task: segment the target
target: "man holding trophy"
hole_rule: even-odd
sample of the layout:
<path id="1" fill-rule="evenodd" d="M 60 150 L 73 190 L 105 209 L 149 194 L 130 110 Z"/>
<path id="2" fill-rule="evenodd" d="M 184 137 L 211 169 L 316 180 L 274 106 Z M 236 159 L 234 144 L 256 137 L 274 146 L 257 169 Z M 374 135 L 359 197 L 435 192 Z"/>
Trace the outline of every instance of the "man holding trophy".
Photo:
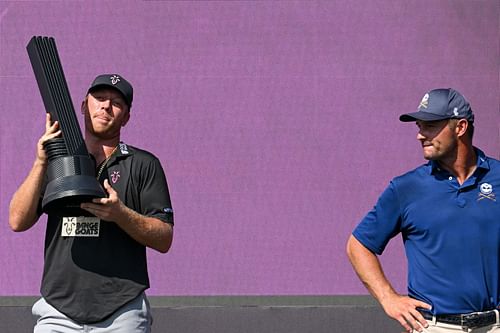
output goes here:
<path id="1" fill-rule="evenodd" d="M 133 89 L 130 83 L 119 74 L 105 74 L 95 77 L 81 106 L 85 126 L 84 133 L 85 145 L 96 166 L 95 174 L 106 195 L 81 202 L 79 208 L 83 214 L 68 214 L 48 213 L 45 240 L 45 259 L 41 290 L 42 298 L 33 305 L 33 313 L 38 319 L 34 333 L 57 332 L 150 332 L 152 319 L 148 301 L 144 292 L 149 286 L 146 257 L 147 246 L 165 254 L 171 246 L 173 235 L 173 213 L 167 183 L 160 161 L 150 153 L 122 142 L 120 136 L 121 128 L 130 121 L 133 96 Z M 9 223 L 13 231 L 26 231 L 36 223 L 43 212 L 42 201 L 46 188 L 49 160 L 46 148 L 48 141 L 66 136 L 61 129 L 59 121 L 52 121 L 50 113 L 46 115 L 45 132 L 38 141 L 36 157 L 30 172 L 13 196 L 10 204 Z"/>

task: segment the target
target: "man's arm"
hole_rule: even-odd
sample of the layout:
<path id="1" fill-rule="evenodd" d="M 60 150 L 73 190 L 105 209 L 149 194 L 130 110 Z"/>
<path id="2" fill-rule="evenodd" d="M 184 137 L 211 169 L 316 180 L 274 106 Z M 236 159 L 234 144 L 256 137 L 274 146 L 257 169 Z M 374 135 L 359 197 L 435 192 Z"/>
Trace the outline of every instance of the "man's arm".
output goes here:
<path id="1" fill-rule="evenodd" d="M 362 282 L 368 290 L 377 300 L 382 306 L 387 315 L 396 320 L 410 333 L 414 329 L 421 332 L 423 327 L 427 327 L 428 324 L 421 314 L 417 311 L 416 307 L 431 309 L 431 306 L 423 302 L 411 298 L 407 296 L 399 295 L 393 288 L 385 276 L 379 260 L 377 256 L 358 241 L 355 237 L 351 235 L 347 244 L 347 254 L 354 269 Z"/>
<path id="2" fill-rule="evenodd" d="M 39 217 L 37 210 L 48 162 L 47 156 L 43 146 L 46 141 L 58 136 L 62 133 L 58 128 L 58 121 L 51 124 L 50 115 L 51 114 L 47 113 L 46 120 L 46 127 L 44 135 L 39 140 L 37 146 L 37 156 L 30 172 L 19 188 L 14 194 L 11 200 L 9 210 L 9 223 L 12 230 L 17 232 L 27 230 L 35 224 Z"/>
<path id="3" fill-rule="evenodd" d="M 119 226 L 132 238 L 143 245 L 154 249 L 165 254 L 169 250 L 173 239 L 173 228 L 172 224 L 164 222 L 159 219 L 142 215 L 126 206 L 119 198 L 117 193 L 110 185 L 107 179 L 104 182 L 104 187 L 109 194 L 109 198 L 101 198 L 93 199 L 92 203 L 82 203 L 81 208 L 88 211 L 97 217 L 103 220 L 114 222 Z"/>
<path id="4" fill-rule="evenodd" d="M 9 214 L 9 223 L 12 230 L 18 232 L 27 230 L 33 226 L 38 219 L 37 209 L 40 197 L 41 188 L 46 170 L 46 166 L 42 161 L 35 161 L 29 174 L 13 196 L 10 203 Z"/>

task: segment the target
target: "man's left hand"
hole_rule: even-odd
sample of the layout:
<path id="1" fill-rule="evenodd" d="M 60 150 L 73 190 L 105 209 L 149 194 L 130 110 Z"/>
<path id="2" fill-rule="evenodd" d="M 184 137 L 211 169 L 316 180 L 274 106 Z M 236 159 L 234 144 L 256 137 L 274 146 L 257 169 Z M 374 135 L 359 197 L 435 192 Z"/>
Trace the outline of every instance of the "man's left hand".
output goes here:
<path id="1" fill-rule="evenodd" d="M 100 219 L 103 220 L 115 222 L 120 221 L 120 217 L 123 213 L 125 206 L 119 198 L 117 192 L 112 188 L 107 179 L 104 182 L 104 188 L 108 194 L 108 198 L 96 198 L 91 201 L 93 202 L 82 203 L 80 207 L 94 215 Z"/>

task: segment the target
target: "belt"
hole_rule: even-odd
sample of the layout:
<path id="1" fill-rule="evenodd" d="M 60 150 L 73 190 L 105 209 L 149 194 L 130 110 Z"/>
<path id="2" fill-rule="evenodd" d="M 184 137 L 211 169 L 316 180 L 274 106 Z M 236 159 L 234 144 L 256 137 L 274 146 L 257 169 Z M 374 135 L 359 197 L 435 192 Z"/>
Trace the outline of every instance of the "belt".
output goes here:
<path id="1" fill-rule="evenodd" d="M 467 314 L 449 314 L 435 315 L 435 316 L 430 313 L 422 311 L 419 311 L 423 316 L 426 320 L 434 320 L 437 322 L 449 324 L 462 326 L 462 328 L 478 328 L 491 325 L 497 323 L 497 310 L 489 310 L 491 311 L 469 313 Z"/>

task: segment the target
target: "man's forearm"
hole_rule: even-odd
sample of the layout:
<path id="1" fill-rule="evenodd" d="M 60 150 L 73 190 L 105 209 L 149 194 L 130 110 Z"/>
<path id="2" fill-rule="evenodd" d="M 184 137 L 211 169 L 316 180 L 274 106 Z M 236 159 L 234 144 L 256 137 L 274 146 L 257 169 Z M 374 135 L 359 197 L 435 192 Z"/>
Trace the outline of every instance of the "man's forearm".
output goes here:
<path id="1" fill-rule="evenodd" d="M 170 223 L 166 223 L 156 218 L 144 216 L 123 205 L 122 210 L 121 218 L 117 219 L 117 224 L 128 234 L 138 242 L 146 246 L 154 249 L 162 253 L 166 253 L 169 249 L 171 245 L 173 237 L 173 227 Z"/>
<path id="2" fill-rule="evenodd" d="M 109 181 L 106 179 L 103 185 L 109 196 L 105 198 L 96 198 L 89 202 L 81 204 L 81 208 L 86 210 L 102 220 L 114 222 L 128 234 L 132 238 L 143 245 L 154 249 L 165 254 L 169 250 L 173 237 L 173 227 L 171 224 L 164 222 L 159 219 L 142 215 L 127 206 L 120 200 L 116 191 L 109 185 Z"/>
<path id="3" fill-rule="evenodd" d="M 386 298 L 397 294 L 390 283 L 385 276 L 379 260 L 376 255 L 363 246 L 356 238 L 351 235 L 347 245 L 347 253 L 353 267 L 361 281 L 372 295 L 382 304 Z"/>
<path id="4" fill-rule="evenodd" d="M 347 245 L 347 253 L 352 264 L 361 281 L 369 291 L 379 302 L 388 316 L 396 320 L 409 332 L 416 330 L 420 332 L 428 325 L 426 321 L 418 311 L 418 308 L 432 309 L 430 305 L 425 303 L 397 293 L 385 276 L 378 257 L 357 240 L 352 234 Z"/>
<path id="5" fill-rule="evenodd" d="M 38 218 L 37 210 L 47 166 L 46 162 L 36 160 L 29 174 L 13 196 L 10 203 L 9 210 L 9 223 L 13 231 L 25 231 L 35 224 Z"/>

